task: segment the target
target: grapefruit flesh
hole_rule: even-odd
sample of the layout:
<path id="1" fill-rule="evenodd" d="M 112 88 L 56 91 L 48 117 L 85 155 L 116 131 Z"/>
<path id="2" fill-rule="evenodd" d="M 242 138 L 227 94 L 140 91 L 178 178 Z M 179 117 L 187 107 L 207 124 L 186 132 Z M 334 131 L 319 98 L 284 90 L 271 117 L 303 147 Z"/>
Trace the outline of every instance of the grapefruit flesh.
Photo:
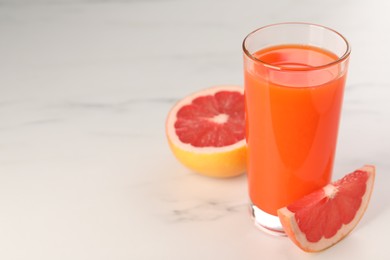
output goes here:
<path id="1" fill-rule="evenodd" d="M 238 86 L 216 86 L 199 91 L 180 100 L 171 110 L 168 115 L 166 123 L 166 133 L 170 147 L 177 159 L 186 166 L 194 171 L 208 176 L 219 177 L 230 177 L 239 175 L 245 172 L 246 166 L 245 118 L 244 91 L 242 87 Z"/>
<path id="2" fill-rule="evenodd" d="M 331 183 L 320 189 L 283 208 L 278 210 L 279 218 L 286 233 L 295 244 L 305 251 L 310 252 L 314 252 L 321 251 L 337 243 L 353 230 L 363 215 L 368 205 L 373 188 L 375 176 L 375 166 L 367 165 L 345 176 L 341 179 L 335 182 Z"/>

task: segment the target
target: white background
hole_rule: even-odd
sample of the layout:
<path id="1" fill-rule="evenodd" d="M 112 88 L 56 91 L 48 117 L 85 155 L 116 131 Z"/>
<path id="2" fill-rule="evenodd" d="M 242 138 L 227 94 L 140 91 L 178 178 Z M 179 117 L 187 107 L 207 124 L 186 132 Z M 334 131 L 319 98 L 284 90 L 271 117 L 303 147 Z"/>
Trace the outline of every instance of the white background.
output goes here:
<path id="1" fill-rule="evenodd" d="M 390 104 L 390 68 L 388 64 L 390 48 L 390 1 L 343 0 L 239 1 L 119 0 L 115 1 L 93 0 L 0 0 L 0 259 L 74 259 L 334 259 L 390 259 L 390 249 L 387 241 L 390 230 L 389 192 Z M 368 162 L 377 166 L 377 179 L 371 202 L 365 215 L 355 230 L 339 244 L 319 254 L 304 253 L 286 238 L 273 237 L 259 231 L 252 225 L 247 206 L 246 176 L 225 180 L 217 180 L 196 175 L 179 164 L 169 150 L 164 131 L 166 114 L 175 102 L 189 93 L 214 85 L 227 84 L 243 84 L 241 43 L 246 34 L 260 26 L 283 21 L 302 21 L 323 24 L 342 32 L 352 43 L 350 70 L 345 96 L 334 175 L 334 180 Z"/>

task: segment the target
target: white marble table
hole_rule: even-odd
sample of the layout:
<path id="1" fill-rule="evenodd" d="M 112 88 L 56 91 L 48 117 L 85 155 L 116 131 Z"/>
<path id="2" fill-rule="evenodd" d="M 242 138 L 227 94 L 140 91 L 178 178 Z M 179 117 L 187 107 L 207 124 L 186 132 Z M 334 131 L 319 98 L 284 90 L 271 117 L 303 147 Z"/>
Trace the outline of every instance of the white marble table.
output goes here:
<path id="1" fill-rule="evenodd" d="M 0 0 L 0 259 L 58 260 L 65 259 L 274 259 L 390 259 L 390 247 L 387 241 L 390 230 L 390 190 L 387 186 L 390 181 L 390 93 L 389 38 L 390 26 L 390 1 L 292 1 L 213 1 L 135 0 L 131 1 L 73 0 Z M 190 172 L 179 164 L 171 154 L 164 133 L 165 116 L 175 101 L 196 90 L 218 84 L 242 84 L 241 41 L 248 32 L 262 25 L 282 21 L 303 21 L 323 24 L 335 28 L 347 36 L 352 44 L 352 56 L 342 119 L 334 178 L 338 178 L 366 163 L 376 164 L 378 173 L 373 197 L 365 216 L 352 234 L 331 249 L 315 255 L 302 252 L 286 238 L 272 237 L 257 230 L 252 224 L 247 207 L 246 176 L 225 180 L 219 180 L 203 177 Z"/>

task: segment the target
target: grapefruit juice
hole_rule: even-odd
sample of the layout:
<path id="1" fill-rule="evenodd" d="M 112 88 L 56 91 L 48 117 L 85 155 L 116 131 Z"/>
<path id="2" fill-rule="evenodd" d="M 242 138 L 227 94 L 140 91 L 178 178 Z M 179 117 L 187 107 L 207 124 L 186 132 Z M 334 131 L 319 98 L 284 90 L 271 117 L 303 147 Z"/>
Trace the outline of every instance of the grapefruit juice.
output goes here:
<path id="1" fill-rule="evenodd" d="M 267 47 L 244 57 L 245 71 L 246 133 L 248 152 L 248 175 L 249 195 L 252 203 L 266 213 L 277 216 L 276 210 L 295 201 L 305 195 L 325 185 L 330 181 L 333 166 L 341 108 L 346 77 L 347 61 L 343 63 L 338 63 L 339 57 L 335 54 L 322 48 L 299 44 L 289 44 Z"/>

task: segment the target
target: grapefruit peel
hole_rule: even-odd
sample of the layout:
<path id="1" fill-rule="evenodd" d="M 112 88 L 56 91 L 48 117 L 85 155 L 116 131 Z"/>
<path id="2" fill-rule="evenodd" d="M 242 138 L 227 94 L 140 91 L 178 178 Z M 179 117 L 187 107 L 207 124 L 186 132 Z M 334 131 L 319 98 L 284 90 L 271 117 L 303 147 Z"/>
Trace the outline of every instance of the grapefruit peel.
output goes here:
<path id="1" fill-rule="evenodd" d="M 190 105 L 193 100 L 199 97 L 211 95 L 215 95 L 216 93 L 225 91 L 230 92 L 237 92 L 243 95 L 245 90 L 242 87 L 233 85 L 224 85 L 220 86 L 215 86 L 194 93 L 182 99 L 175 104 L 170 111 L 166 120 L 166 134 L 170 148 L 177 159 L 185 166 L 195 172 L 203 175 L 220 178 L 234 177 L 244 173 L 246 169 L 246 151 L 247 151 L 245 138 L 232 144 L 221 147 L 214 147 L 210 146 L 206 147 L 196 147 L 189 143 L 185 143 L 181 141 L 176 133 L 175 124 L 177 120 L 177 114 L 181 108 L 187 105 Z M 227 119 L 225 114 L 220 114 L 210 119 L 216 123 L 223 124 Z"/>
<path id="2" fill-rule="evenodd" d="M 307 252 L 317 252 L 322 251 L 336 244 L 348 235 L 356 226 L 366 211 L 372 193 L 375 177 L 375 167 L 371 165 L 366 165 L 361 168 L 345 176 L 341 179 L 333 183 L 331 183 L 320 189 L 304 197 L 288 206 L 282 208 L 278 210 L 278 216 L 287 235 L 298 247 Z M 343 183 L 351 181 L 353 186 L 353 178 L 360 174 L 366 174 L 367 178 L 364 189 L 364 194 L 361 198 L 361 202 L 358 209 L 352 217 L 350 221 L 346 223 L 341 223 L 341 225 L 334 235 L 326 237 L 322 235 L 320 239 L 316 241 L 310 241 L 305 233 L 301 231 L 302 223 L 296 219 L 296 215 L 299 210 L 295 212 L 290 211 L 291 207 L 295 207 L 301 203 L 305 204 L 314 197 L 322 196 L 322 200 L 330 201 L 338 196 L 337 194 Z M 322 225 L 323 231 L 327 226 L 318 219 L 312 218 L 311 220 L 313 225 Z M 306 214 L 310 214 L 310 209 L 309 209 Z M 323 213 L 319 214 L 327 214 L 330 212 Z M 306 205 L 310 207 L 314 205 Z M 326 220 L 329 216 L 325 216 Z"/>

